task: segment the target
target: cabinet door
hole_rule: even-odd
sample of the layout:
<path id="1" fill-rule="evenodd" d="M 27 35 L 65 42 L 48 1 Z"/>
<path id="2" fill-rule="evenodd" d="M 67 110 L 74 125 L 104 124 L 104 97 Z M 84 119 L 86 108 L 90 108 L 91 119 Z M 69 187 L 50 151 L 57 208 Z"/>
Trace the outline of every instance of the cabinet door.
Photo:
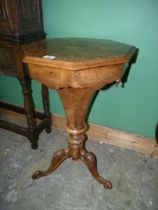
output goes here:
<path id="1" fill-rule="evenodd" d="M 7 19 L 6 8 L 5 10 L 6 5 L 4 0 L 0 0 L 0 21 L 5 21 Z"/>
<path id="2" fill-rule="evenodd" d="M 40 38 L 45 38 L 45 34 L 43 29 L 42 12 L 41 4 L 41 0 L 0 0 L 0 39 L 5 40 L 10 40 L 20 42 L 31 41 Z"/>
<path id="3" fill-rule="evenodd" d="M 18 28 L 17 13 L 16 0 L 0 0 L 0 34 L 16 34 L 18 32 Z"/>
<path id="4" fill-rule="evenodd" d="M 42 30 L 42 15 L 41 4 L 41 0 L 18 0 L 18 8 L 19 18 L 21 34 L 24 34 L 38 32 Z"/>

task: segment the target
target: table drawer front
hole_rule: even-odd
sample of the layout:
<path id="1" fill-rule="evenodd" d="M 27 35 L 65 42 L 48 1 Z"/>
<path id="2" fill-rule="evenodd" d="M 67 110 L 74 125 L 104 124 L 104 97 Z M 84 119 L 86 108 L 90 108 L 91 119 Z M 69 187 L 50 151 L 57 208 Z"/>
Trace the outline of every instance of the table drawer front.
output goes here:
<path id="1" fill-rule="evenodd" d="M 103 66 L 95 68 L 82 69 L 73 71 L 69 70 L 61 69 L 53 67 L 43 66 L 36 64 L 28 64 L 29 70 L 29 74 L 31 78 L 43 84 L 44 84 L 50 88 L 54 88 L 57 89 L 66 87 L 81 88 L 90 88 L 94 90 L 98 90 L 102 88 L 106 85 L 121 79 L 122 75 L 122 64 L 113 65 L 109 66 Z"/>
<path id="2" fill-rule="evenodd" d="M 5 46 L 0 46 L 0 67 L 3 67 L 8 68 L 14 71 L 16 70 L 16 62 L 14 48 L 9 47 Z"/>

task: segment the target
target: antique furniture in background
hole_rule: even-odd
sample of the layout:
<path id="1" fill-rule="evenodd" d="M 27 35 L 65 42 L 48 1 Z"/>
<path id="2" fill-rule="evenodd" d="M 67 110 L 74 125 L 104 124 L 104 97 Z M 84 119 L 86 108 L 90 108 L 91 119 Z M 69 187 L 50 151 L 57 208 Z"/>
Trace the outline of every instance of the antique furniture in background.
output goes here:
<path id="1" fill-rule="evenodd" d="M 25 136 L 30 140 L 33 148 L 37 148 L 37 141 L 40 133 L 45 127 L 47 132 L 50 132 L 51 117 L 50 116 L 48 96 L 48 88 L 44 85 L 42 85 L 42 93 L 44 109 L 44 114 L 37 112 L 34 113 L 34 109 L 31 96 L 30 80 L 24 67 L 21 61 L 24 56 L 24 52 L 21 47 L 25 43 L 31 42 L 35 40 L 44 39 L 46 34 L 45 34 L 43 29 L 42 14 L 41 0 L 0 0 L 0 74 L 4 74 L 10 76 L 16 77 L 20 82 L 22 89 L 24 97 L 24 108 L 20 107 L 1 101 L 0 103 L 0 107 L 4 108 L 18 112 L 22 114 L 26 114 L 27 122 L 28 127 L 26 128 L 0 119 L 0 127 L 1 127 Z M 38 125 L 35 118 L 39 118 L 41 120 Z M 15 94 L 14 90 L 10 90 L 10 94 Z M 9 83 L 5 85 L 9 87 Z"/>
<path id="2" fill-rule="evenodd" d="M 107 85 L 121 80 L 124 72 L 123 64 L 130 62 L 137 50 L 135 47 L 113 41 L 106 40 L 72 38 L 67 38 L 63 39 L 51 39 L 36 42 L 26 46 L 32 49 L 32 51 L 27 51 L 24 44 L 26 58 L 22 61 L 27 64 L 29 75 L 32 79 L 36 80 L 50 88 L 56 89 L 61 99 L 66 114 L 67 120 L 66 130 L 69 132 L 68 143 L 68 148 L 59 150 L 54 153 L 51 163 L 47 170 L 43 171 L 36 171 L 31 178 L 36 179 L 49 174 L 56 170 L 61 163 L 66 159 L 71 157 L 72 159 L 76 161 L 80 159 L 84 162 L 95 179 L 109 189 L 113 188 L 111 182 L 102 178 L 97 171 L 97 161 L 94 154 L 86 150 L 85 145 L 87 125 L 85 121 L 88 106 L 92 99 L 95 92 Z M 34 49 L 34 45 L 39 45 L 39 48 Z M 44 58 L 45 54 L 48 56 Z"/>

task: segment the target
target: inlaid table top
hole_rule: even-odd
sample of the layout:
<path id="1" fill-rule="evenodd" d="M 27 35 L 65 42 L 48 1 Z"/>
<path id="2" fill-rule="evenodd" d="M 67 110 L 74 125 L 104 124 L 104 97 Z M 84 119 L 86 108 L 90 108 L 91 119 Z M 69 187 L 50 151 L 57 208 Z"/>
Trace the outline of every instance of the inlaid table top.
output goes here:
<path id="1" fill-rule="evenodd" d="M 135 47 L 125 44 L 110 40 L 99 39 L 79 38 L 55 38 L 53 39 L 48 39 L 39 41 L 25 45 L 28 47 L 23 46 L 25 49 L 25 61 L 41 64 L 41 66 L 44 61 L 43 65 L 48 66 L 70 70 L 77 70 L 86 68 L 117 64 L 124 63 L 128 63 L 136 49 Z M 49 58 L 43 58 L 44 55 L 54 56 L 54 59 Z"/>

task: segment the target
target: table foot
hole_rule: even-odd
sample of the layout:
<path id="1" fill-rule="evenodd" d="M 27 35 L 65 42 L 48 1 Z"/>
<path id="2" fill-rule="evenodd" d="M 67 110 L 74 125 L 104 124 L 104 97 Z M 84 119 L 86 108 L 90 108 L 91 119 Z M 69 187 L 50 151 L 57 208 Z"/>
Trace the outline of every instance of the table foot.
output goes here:
<path id="1" fill-rule="evenodd" d="M 86 150 L 82 150 L 80 153 L 80 158 L 85 164 L 89 170 L 91 174 L 100 184 L 104 185 L 105 188 L 111 189 L 112 187 L 112 183 L 109 181 L 105 179 L 100 176 L 97 170 L 97 161 L 96 157 L 93 153 L 85 151 Z"/>
<path id="2" fill-rule="evenodd" d="M 43 171 L 37 171 L 32 175 L 32 179 L 37 179 L 41 177 L 46 176 L 50 174 L 57 169 L 62 162 L 66 159 L 70 157 L 69 152 L 70 151 L 62 149 L 57 151 L 56 151 L 53 156 L 50 166 L 48 167 L 49 168 Z"/>
<path id="3" fill-rule="evenodd" d="M 47 134 L 51 133 L 51 128 L 50 127 L 46 127 L 45 129 L 46 133 L 49 133 Z"/>
<path id="4" fill-rule="evenodd" d="M 38 147 L 38 143 L 36 142 L 32 142 L 31 145 L 32 150 L 33 149 L 37 149 Z"/>

